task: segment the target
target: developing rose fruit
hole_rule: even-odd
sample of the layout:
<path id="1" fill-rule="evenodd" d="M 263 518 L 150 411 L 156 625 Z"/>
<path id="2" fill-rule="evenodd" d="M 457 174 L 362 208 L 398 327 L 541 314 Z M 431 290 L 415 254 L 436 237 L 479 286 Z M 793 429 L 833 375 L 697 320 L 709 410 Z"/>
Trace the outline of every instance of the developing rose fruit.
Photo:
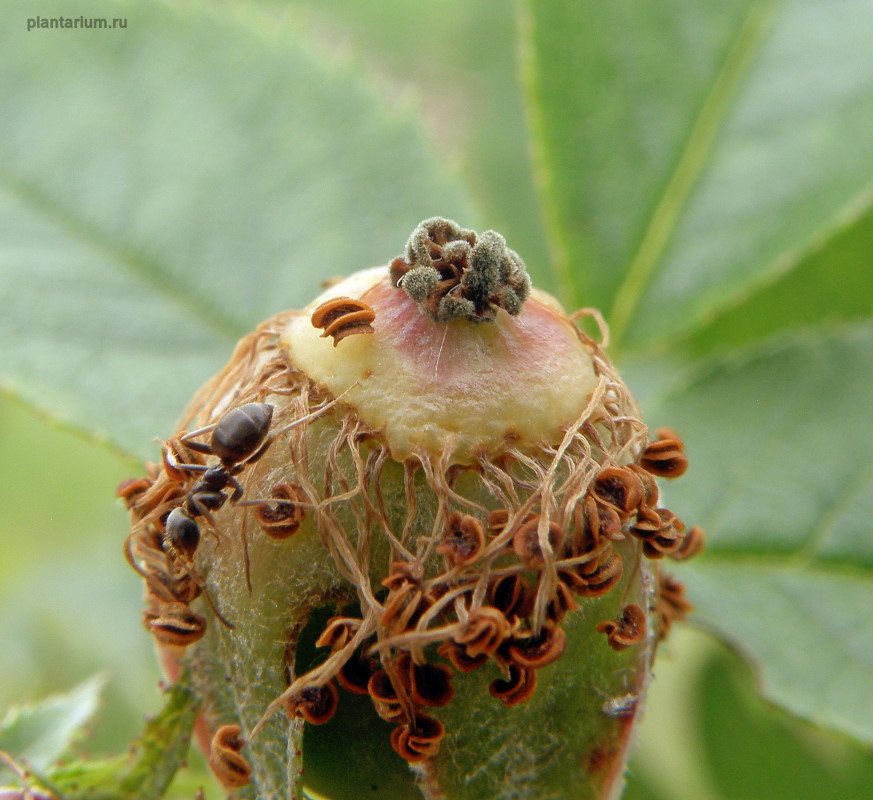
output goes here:
<path id="1" fill-rule="evenodd" d="M 227 367 L 198 392 L 147 477 L 118 487 L 134 520 L 125 553 L 147 587 L 144 623 L 156 640 L 169 678 L 189 680 L 204 703 L 198 734 L 219 778 L 236 797 L 299 797 L 304 783 L 335 798 L 363 796 L 371 785 L 391 783 L 392 796 L 483 798 L 556 796 L 605 797 L 618 793 L 630 734 L 645 691 L 656 641 L 690 608 L 679 584 L 652 569 L 662 557 L 688 558 L 702 547 L 702 534 L 659 505 L 655 476 L 678 477 L 686 468 L 683 445 L 670 430 L 649 435 L 633 399 L 601 349 L 550 296 L 532 289 L 522 261 L 494 231 L 478 235 L 437 217 L 421 223 L 391 265 L 364 270 L 332 286 L 305 309 L 277 314 L 240 342 Z"/>

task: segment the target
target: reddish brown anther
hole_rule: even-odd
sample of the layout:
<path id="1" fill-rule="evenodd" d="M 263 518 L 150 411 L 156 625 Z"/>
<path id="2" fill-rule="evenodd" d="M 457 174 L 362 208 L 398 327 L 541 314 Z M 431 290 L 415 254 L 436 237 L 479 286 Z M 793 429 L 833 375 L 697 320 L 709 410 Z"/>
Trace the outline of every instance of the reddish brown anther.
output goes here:
<path id="1" fill-rule="evenodd" d="M 705 535 L 702 529 L 698 526 L 694 526 L 685 533 L 680 545 L 677 549 L 668 554 L 671 558 L 677 561 L 685 561 L 699 554 L 705 548 Z"/>
<path id="2" fill-rule="evenodd" d="M 468 656 L 465 647 L 457 644 L 453 641 L 449 640 L 444 642 L 437 648 L 437 652 L 442 656 L 447 659 L 456 670 L 463 673 L 469 673 L 487 663 L 489 657 L 483 653 L 475 657 Z"/>
<path id="3" fill-rule="evenodd" d="M 556 587 L 554 596 L 547 607 L 547 615 L 548 619 L 555 623 L 560 623 L 565 617 L 569 613 L 578 609 L 579 607 L 573 596 L 571 589 L 562 581 L 559 581 Z"/>
<path id="4" fill-rule="evenodd" d="M 304 505 L 305 495 L 300 487 L 291 483 L 283 483 L 274 487 L 271 493 L 272 501 L 266 501 L 256 506 L 253 512 L 256 520 L 264 532 L 276 539 L 285 539 L 296 533 L 305 518 L 306 512 Z"/>
<path id="5" fill-rule="evenodd" d="M 664 428 L 656 431 L 657 440 L 649 444 L 640 459 L 639 464 L 646 470 L 655 475 L 668 478 L 675 478 L 681 476 L 686 471 L 688 464 L 683 443 L 672 430 Z"/>
<path id="6" fill-rule="evenodd" d="M 535 569 L 541 569 L 545 564 L 545 556 L 540 543 L 539 532 L 540 518 L 536 517 L 524 523 L 518 530 L 513 538 L 513 549 L 517 556 L 531 567 Z M 556 522 L 550 521 L 547 530 L 547 539 L 553 553 L 559 553 L 563 542 L 563 531 Z"/>
<path id="7" fill-rule="evenodd" d="M 475 517 L 455 512 L 450 517 L 442 541 L 436 548 L 437 552 L 443 554 L 452 565 L 462 565 L 474 562 L 481 552 L 485 541 L 485 535 L 482 525 Z"/>
<path id="8" fill-rule="evenodd" d="M 440 742 L 445 733 L 444 726 L 437 720 L 423 714 L 416 714 L 411 723 L 399 726 L 393 730 L 390 738 L 393 749 L 402 757 L 410 763 L 419 762 L 437 755 L 440 747 Z"/>
<path id="9" fill-rule="evenodd" d="M 352 639 L 363 621 L 359 618 L 331 617 L 315 644 L 316 647 L 329 647 L 334 651 L 342 649 Z"/>
<path id="10" fill-rule="evenodd" d="M 403 707 L 400 699 L 385 669 L 380 669 L 371 675 L 368 685 L 368 692 L 372 699 L 375 710 L 380 717 L 388 721 L 395 721 L 403 715 Z"/>
<path id="11" fill-rule="evenodd" d="M 489 586 L 488 596 L 491 605 L 500 611 L 511 623 L 514 619 L 526 617 L 531 613 L 535 599 L 533 589 L 528 581 L 522 576 L 518 574 L 511 574 L 498 579 Z"/>
<path id="12" fill-rule="evenodd" d="M 511 627 L 504 613 L 499 609 L 488 606 L 482 606 L 471 613 L 463 630 L 454 636 L 454 640 L 457 644 L 463 646 L 465 654 L 471 659 L 475 659 L 481 656 L 489 656 L 494 654 L 500 646 L 510 635 Z"/>
<path id="13" fill-rule="evenodd" d="M 371 307 L 361 301 L 346 297 L 335 297 L 323 303 L 315 309 L 311 317 L 313 327 L 324 329 L 322 337 L 333 336 L 335 348 L 342 339 L 351 335 L 360 334 L 373 334 L 374 330 L 371 324 L 375 319 L 375 312 Z"/>
<path id="14" fill-rule="evenodd" d="M 598 558 L 590 562 L 580 565 L 575 570 L 561 570 L 560 575 L 572 588 L 577 595 L 588 598 L 604 596 L 620 581 L 623 570 L 623 562 L 619 555 L 608 550 Z"/>
<path id="15" fill-rule="evenodd" d="M 633 463 L 626 466 L 627 468 L 636 474 L 640 479 L 643 489 L 643 497 L 642 506 L 650 508 L 656 508 L 659 498 L 659 489 L 653 475 L 647 470 L 639 464 Z"/>
<path id="16" fill-rule="evenodd" d="M 121 498 L 128 510 L 132 508 L 138 497 L 148 490 L 153 485 L 153 481 L 143 477 L 144 478 L 132 478 L 121 481 L 116 488 L 115 496 Z"/>
<path id="17" fill-rule="evenodd" d="M 489 684 L 489 693 L 494 697 L 499 699 L 508 707 L 512 707 L 528 700 L 534 693 L 536 686 L 536 673 L 534 669 L 521 667 L 515 664 L 509 664 L 509 679 L 498 679 Z"/>
<path id="18" fill-rule="evenodd" d="M 286 704 L 286 711 L 290 717 L 296 715 L 302 717 L 306 722 L 318 725 L 323 724 L 330 720 L 338 707 L 339 697 L 338 690 L 332 681 L 320 687 L 305 687 L 298 696 L 289 700 Z"/>
<path id="19" fill-rule="evenodd" d="M 219 728 L 214 735 L 211 744 L 209 758 L 209 765 L 216 777 L 225 789 L 234 789 L 242 787 L 250 783 L 252 770 L 248 761 L 240 752 L 246 741 L 241 736 L 241 728 L 237 725 L 224 725 Z"/>
<path id="20" fill-rule="evenodd" d="M 511 662 L 521 667 L 531 669 L 539 669 L 557 660 L 563 653 L 566 647 L 566 635 L 561 627 L 553 623 L 547 623 L 537 635 L 531 634 L 513 639 L 507 650 Z"/>
<path id="21" fill-rule="evenodd" d="M 487 524 L 488 530 L 495 535 L 503 531 L 509 520 L 510 515 L 508 509 L 495 509 L 489 513 Z"/>
<path id="22" fill-rule="evenodd" d="M 645 613 L 640 606 L 634 603 L 623 607 L 621 614 L 617 620 L 609 620 L 599 623 L 596 627 L 597 632 L 604 633 L 608 636 L 608 644 L 614 650 L 619 651 L 645 640 L 647 627 Z"/>
<path id="23" fill-rule="evenodd" d="M 645 495 L 642 481 L 636 473 L 625 467 L 607 467 L 599 472 L 593 483 L 592 492 L 597 501 L 601 504 L 614 509 L 622 518 L 626 518 L 635 512 L 643 502 Z"/>
<path id="24" fill-rule="evenodd" d="M 408 680 L 410 699 L 419 706 L 440 707 L 447 705 L 454 696 L 454 690 L 451 683 L 451 669 L 446 666 L 427 663 L 423 664 L 415 664 L 409 657 L 400 667 L 406 674 Z"/>
<path id="25" fill-rule="evenodd" d="M 341 687 L 355 694 L 368 694 L 368 689 L 370 678 L 378 669 L 377 663 L 374 659 L 365 657 L 358 653 L 354 653 L 340 669 L 336 677 L 337 681 Z"/>
<path id="26" fill-rule="evenodd" d="M 430 601 L 416 584 L 404 582 L 390 592 L 386 600 L 383 612 L 380 617 L 380 622 L 391 635 L 400 634 L 415 626 L 418 620 L 430 605 Z"/>
<path id="27" fill-rule="evenodd" d="M 660 526 L 655 534 L 643 540 L 643 551 L 646 556 L 653 559 L 657 559 L 675 552 L 680 548 L 683 542 L 682 535 L 685 529 L 684 523 L 680 520 L 669 509 L 657 509 L 657 513 L 660 518 Z"/>
<path id="28" fill-rule="evenodd" d="M 666 637 L 673 623 L 681 621 L 693 610 L 693 606 L 686 600 L 684 585 L 668 574 L 660 573 L 658 580 L 655 608 L 658 618 L 658 636 L 661 641 Z"/>
<path id="29" fill-rule="evenodd" d="M 160 603 L 156 609 L 149 609 L 143 612 L 143 621 L 145 626 L 159 643 L 168 645 L 184 647 L 200 639 L 205 634 L 206 624 L 204 618 L 193 612 L 185 602 L 170 602 Z"/>

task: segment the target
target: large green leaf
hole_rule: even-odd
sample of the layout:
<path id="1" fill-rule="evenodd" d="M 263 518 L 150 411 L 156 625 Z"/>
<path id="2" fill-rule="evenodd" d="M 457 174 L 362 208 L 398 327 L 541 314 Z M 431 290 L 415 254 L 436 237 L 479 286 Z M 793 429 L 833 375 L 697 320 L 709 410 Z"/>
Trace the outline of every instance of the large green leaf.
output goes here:
<path id="1" fill-rule="evenodd" d="M 666 0 L 659 3 L 527 0 L 524 18 L 528 73 L 544 197 L 564 290 L 582 303 L 609 308 L 614 340 L 630 348 L 670 339 L 705 322 L 754 288 L 795 267 L 812 245 L 826 238 L 868 195 L 873 179 L 873 65 L 865 46 L 873 30 L 873 6 L 861 0 L 837 0 L 824 4 L 809 0 Z"/>
<path id="2" fill-rule="evenodd" d="M 125 30 L 25 30 L 27 10 L 6 3 L 0 13 L 0 331 L 3 341 L 0 384 L 37 407 L 139 455 L 153 454 L 152 438 L 167 432 L 193 389 L 225 361 L 237 337 L 270 313 L 308 301 L 325 278 L 384 261 L 402 248 L 406 236 L 421 218 L 438 213 L 468 218 L 470 214 L 451 177 L 437 165 L 408 114 L 387 111 L 350 71 L 317 63 L 300 34 L 285 27 L 266 29 L 238 16 L 216 14 L 197 4 L 69 2 L 63 15 L 127 19 Z"/>
<path id="3" fill-rule="evenodd" d="M 868 533 L 873 503 L 873 424 L 869 400 L 873 393 L 873 325 L 867 324 L 826 335 L 809 333 L 711 368 L 689 384 L 678 385 L 650 409 L 655 424 L 675 423 L 687 441 L 691 466 L 688 476 L 669 488 L 670 504 L 690 522 L 702 524 L 708 533 L 708 551 L 679 572 L 697 609 L 697 619 L 724 634 L 758 665 L 763 694 L 797 714 L 850 734 L 869 743 L 873 741 L 873 624 L 869 611 L 873 602 L 873 541 Z"/>

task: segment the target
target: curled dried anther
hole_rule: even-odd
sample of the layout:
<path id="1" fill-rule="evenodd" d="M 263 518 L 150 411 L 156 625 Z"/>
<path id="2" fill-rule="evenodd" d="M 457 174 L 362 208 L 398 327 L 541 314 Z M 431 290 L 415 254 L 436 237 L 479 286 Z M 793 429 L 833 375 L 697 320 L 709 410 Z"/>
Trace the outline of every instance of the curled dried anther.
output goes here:
<path id="1" fill-rule="evenodd" d="M 556 587 L 554 596 L 547 607 L 547 616 L 553 623 L 560 623 L 565 617 L 569 613 L 578 609 L 579 607 L 573 596 L 572 590 L 562 581 L 559 581 Z"/>
<path id="2" fill-rule="evenodd" d="M 646 556 L 653 559 L 661 558 L 666 555 L 671 555 L 679 549 L 683 542 L 684 523 L 680 520 L 669 509 L 656 509 L 661 522 L 660 526 L 654 534 L 643 541 L 643 551 Z"/>
<path id="3" fill-rule="evenodd" d="M 115 496 L 121 498 L 127 509 L 131 509 L 134 505 L 138 497 L 151 488 L 153 481 L 147 478 L 130 478 L 119 483 L 116 489 Z"/>
<path id="4" fill-rule="evenodd" d="M 649 444 L 640 458 L 639 464 L 646 470 L 655 475 L 668 478 L 675 478 L 681 476 L 686 471 L 688 464 L 683 443 L 674 432 L 668 429 L 659 429 L 656 433 L 658 437 L 656 441 Z"/>
<path id="5" fill-rule="evenodd" d="M 446 666 L 427 663 L 421 664 L 415 664 L 410 658 L 404 667 L 408 672 L 410 697 L 413 702 L 421 706 L 440 707 L 447 705 L 454 696 L 454 690 L 451 683 L 451 670 Z"/>
<path id="6" fill-rule="evenodd" d="M 160 603 L 156 610 L 146 610 L 143 614 L 143 619 L 145 626 L 151 633 L 157 641 L 163 644 L 183 647 L 192 644 L 201 638 L 205 634 L 206 624 L 204 618 L 193 612 L 186 603 L 178 602 Z"/>
<path id="7" fill-rule="evenodd" d="M 311 317 L 313 327 L 324 329 L 322 337 L 333 336 L 335 348 L 342 339 L 349 336 L 359 334 L 373 334 L 374 330 L 371 324 L 375 319 L 375 312 L 371 307 L 361 301 L 346 297 L 335 297 L 323 303 L 316 308 Z"/>
<path id="8" fill-rule="evenodd" d="M 566 634 L 560 626 L 551 623 L 544 626 L 538 635 L 530 634 L 521 638 L 514 639 L 508 648 L 508 655 L 512 663 L 524 668 L 533 669 L 539 669 L 557 660 L 563 653 L 566 647 Z"/>
<path id="9" fill-rule="evenodd" d="M 481 552 L 485 541 L 484 531 L 482 525 L 475 517 L 454 512 L 449 518 L 448 525 L 437 551 L 445 556 L 452 565 L 462 565 L 474 562 Z"/>
<path id="10" fill-rule="evenodd" d="M 599 597 L 608 593 L 618 582 L 621 578 L 623 570 L 623 563 L 621 558 L 617 553 L 607 552 L 594 561 L 583 564 L 572 570 L 563 570 L 559 573 L 563 579 L 567 581 L 577 595 L 588 598 Z"/>
<path id="11" fill-rule="evenodd" d="M 673 623 L 681 621 L 693 610 L 693 606 L 686 600 L 684 585 L 668 574 L 660 573 L 658 580 L 655 608 L 658 618 L 658 636 L 661 641 L 666 637 Z"/>
<path id="12" fill-rule="evenodd" d="M 381 623 L 391 635 L 400 634 L 413 627 L 431 604 L 430 600 L 415 583 L 402 582 L 390 591 L 385 603 L 380 619 Z"/>
<path id="13" fill-rule="evenodd" d="M 233 789 L 242 787 L 250 783 L 252 770 L 248 761 L 240 752 L 245 743 L 239 725 L 224 725 L 218 729 L 212 739 L 209 757 L 209 764 L 214 774 L 225 789 Z"/>
<path id="14" fill-rule="evenodd" d="M 634 603 L 623 607 L 620 617 L 616 620 L 610 620 L 599 623 L 596 627 L 597 632 L 607 634 L 609 646 L 614 650 L 619 651 L 644 640 L 647 628 L 645 613 L 640 606 Z"/>
<path id="15" fill-rule="evenodd" d="M 442 643 L 437 649 L 438 653 L 448 660 L 455 669 L 462 673 L 469 673 L 487 663 L 488 657 L 484 652 L 474 657 L 468 654 L 464 646 L 458 644 L 450 640 Z"/>
<path id="16" fill-rule="evenodd" d="M 329 647 L 334 651 L 340 650 L 352 639 L 363 621 L 357 618 L 333 617 L 328 622 L 324 630 L 315 643 L 315 647 Z"/>
<path id="17" fill-rule="evenodd" d="M 705 543 L 705 535 L 701 527 L 694 526 L 685 533 L 680 545 L 677 549 L 668 554 L 673 560 L 680 561 L 685 561 L 699 554 L 704 549 Z"/>
<path id="18" fill-rule="evenodd" d="M 492 682 L 489 687 L 489 693 L 494 697 L 499 699 L 508 707 L 514 706 L 526 701 L 533 695 L 536 687 L 536 674 L 534 669 L 521 667 L 515 664 L 509 664 L 509 679 L 498 679 Z"/>
<path id="19" fill-rule="evenodd" d="M 283 483 L 274 487 L 271 493 L 272 500 L 261 503 L 256 506 L 253 512 L 256 520 L 263 531 L 273 538 L 278 539 L 285 539 L 296 533 L 305 517 L 305 508 L 302 504 L 305 500 L 305 495 L 300 487 L 291 483 Z"/>
<path id="20" fill-rule="evenodd" d="M 655 480 L 652 474 L 639 464 L 633 463 L 626 466 L 627 468 L 636 474 L 640 479 L 643 489 L 643 497 L 641 507 L 656 508 L 659 498 L 659 489 Z"/>
<path id="21" fill-rule="evenodd" d="M 644 500 L 644 488 L 642 482 L 636 473 L 625 467 L 609 467 L 600 471 L 594 481 L 592 490 L 597 501 L 615 510 L 621 517 L 626 518 L 636 511 Z"/>
<path id="22" fill-rule="evenodd" d="M 368 687 L 371 676 L 378 670 L 377 662 L 373 659 L 364 656 L 355 652 L 340 669 L 336 677 L 337 681 L 341 687 L 355 694 L 368 694 Z"/>
<path id="23" fill-rule="evenodd" d="M 540 518 L 536 517 L 524 523 L 518 530 L 513 538 L 513 549 L 518 557 L 532 568 L 539 569 L 544 566 L 546 561 L 539 537 Z M 547 540 L 553 553 L 559 552 L 563 542 L 563 531 L 557 523 L 549 521 L 547 531 Z"/>
<path id="24" fill-rule="evenodd" d="M 368 683 L 368 692 L 372 699 L 375 710 L 380 717 L 388 721 L 395 721 L 403 715 L 403 707 L 400 699 L 385 669 L 381 669 L 372 674 Z"/>
<path id="25" fill-rule="evenodd" d="M 510 622 L 514 619 L 526 617 L 531 613 L 535 599 L 533 589 L 530 584 L 523 576 L 517 574 L 505 575 L 490 585 L 488 594 L 491 605 L 501 612 Z"/>
<path id="26" fill-rule="evenodd" d="M 503 531 L 509 520 L 510 515 L 508 509 L 495 509 L 490 512 L 487 523 L 488 530 L 493 534 L 498 534 Z"/>
<path id="27" fill-rule="evenodd" d="M 474 231 L 463 229 L 449 219 L 432 218 L 422 222 L 411 234 L 404 255 L 394 259 L 390 267 L 391 281 L 406 292 L 434 320 L 446 322 L 459 317 L 478 322 L 493 320 L 499 307 L 512 315 L 517 315 L 530 292 L 530 282 L 522 259 L 508 247 L 501 234 L 488 230 L 478 237 Z"/>
<path id="28" fill-rule="evenodd" d="M 411 723 L 399 726 L 392 731 L 391 742 L 393 749 L 402 757 L 409 762 L 414 763 L 436 756 L 439 752 L 440 742 L 445 732 L 443 725 L 437 720 L 423 714 L 416 714 Z"/>
<path id="29" fill-rule="evenodd" d="M 494 654 L 500 646 L 510 635 L 511 627 L 504 613 L 496 608 L 488 606 L 482 606 L 471 613 L 463 630 L 454 636 L 454 640 L 457 644 L 463 646 L 465 655 L 474 660 L 480 656 L 489 656 Z"/>
<path id="30" fill-rule="evenodd" d="M 297 697 L 291 698 L 286 704 L 286 710 L 289 716 L 299 716 L 309 723 L 318 725 L 326 723 L 332 718 L 338 706 L 339 698 L 338 690 L 332 681 L 322 686 L 318 687 L 313 686 L 304 688 Z"/>

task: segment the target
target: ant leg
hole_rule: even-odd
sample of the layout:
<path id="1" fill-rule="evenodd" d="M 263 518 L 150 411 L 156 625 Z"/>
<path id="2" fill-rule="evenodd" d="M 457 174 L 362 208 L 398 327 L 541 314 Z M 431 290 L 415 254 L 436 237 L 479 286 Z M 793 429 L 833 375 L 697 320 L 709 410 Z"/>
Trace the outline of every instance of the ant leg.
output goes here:
<path id="1" fill-rule="evenodd" d="M 179 557 L 178 562 L 187 575 L 199 586 L 211 609 L 218 620 L 226 627 L 231 630 L 235 630 L 235 625 L 225 618 L 218 609 L 207 588 L 205 580 L 196 571 L 193 565 Z"/>

